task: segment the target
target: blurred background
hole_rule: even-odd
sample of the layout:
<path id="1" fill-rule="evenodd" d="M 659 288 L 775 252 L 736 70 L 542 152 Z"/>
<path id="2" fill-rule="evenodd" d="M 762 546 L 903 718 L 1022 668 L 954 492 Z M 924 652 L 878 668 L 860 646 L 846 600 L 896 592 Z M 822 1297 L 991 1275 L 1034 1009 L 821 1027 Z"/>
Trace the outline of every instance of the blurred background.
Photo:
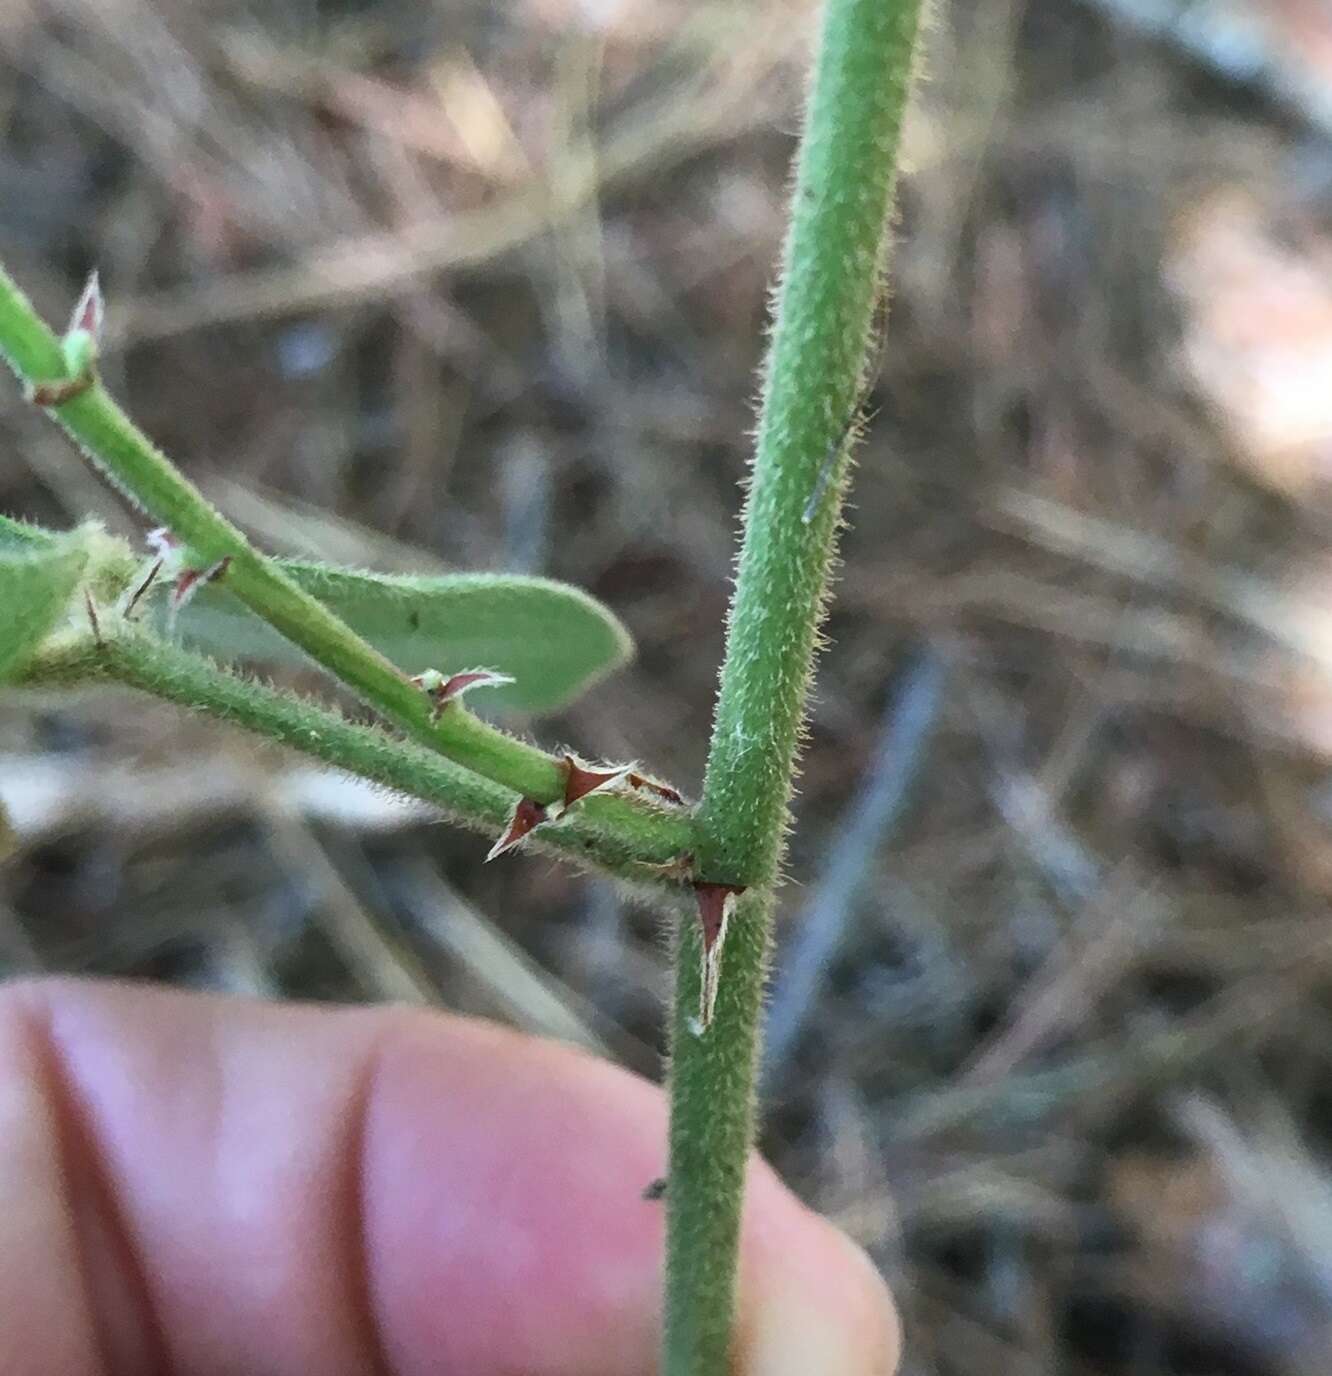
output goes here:
<path id="1" fill-rule="evenodd" d="M 1332 232 L 1332 6 L 1325 0 L 955 0 L 935 6 L 924 85 L 908 133 L 890 328 L 858 477 L 797 811 L 769 1028 L 763 1146 L 793 1188 L 863 1241 L 895 1284 L 908 1320 L 910 1376 L 1324 1376 L 1332 1367 Z M 608 759 L 636 756 L 689 792 L 701 777 L 766 312 L 808 54 L 810 4 L 665 0 L 8 0 L 0 14 L 0 253 L 51 320 L 61 322 L 93 264 L 110 297 L 107 382 L 224 510 L 268 547 L 389 569 L 505 568 L 565 577 L 609 602 L 638 638 L 638 662 L 539 733 Z M 529 856 L 482 869 L 483 844 L 415 807 L 153 702 L 113 695 L 0 701 L 0 792 L 18 835 L 0 871 L 0 971 L 91 971 L 276 996 L 439 1003 L 582 1043 L 657 1077 L 667 970 L 658 923 L 601 885 Z M 6 383 L 0 389 L 0 510 L 62 527 L 91 514 L 138 541 L 143 526 Z"/>

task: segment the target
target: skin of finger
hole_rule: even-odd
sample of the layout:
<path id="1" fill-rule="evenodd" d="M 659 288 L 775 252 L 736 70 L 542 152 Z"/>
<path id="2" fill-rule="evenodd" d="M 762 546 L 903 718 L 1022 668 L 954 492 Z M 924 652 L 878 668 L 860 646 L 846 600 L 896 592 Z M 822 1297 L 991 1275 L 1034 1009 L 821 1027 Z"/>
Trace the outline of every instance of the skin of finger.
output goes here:
<path id="1" fill-rule="evenodd" d="M 74 1213 L 62 1190 L 56 1115 L 43 1090 L 45 1079 L 40 1040 L 23 1017 L 0 1018 L 0 1373 L 31 1371 L 37 1349 L 44 1369 L 75 1373 L 93 1371 L 99 1356 L 81 1268 Z"/>
<path id="2" fill-rule="evenodd" d="M 365 1079 L 380 1031 L 371 1015 L 292 1009 L 113 984 L 55 980 L 20 988 L 4 1001 L 21 1006 L 47 1047 L 48 1093 L 72 1145 L 62 1183 L 79 1220 L 83 1271 L 90 1280 L 106 1370 L 199 1372 L 375 1371 L 374 1328 L 363 1300 L 357 1141 Z"/>
<path id="3" fill-rule="evenodd" d="M 27 1279 L 39 1297 L 91 1294 L 109 1370 L 421 1372 L 447 1370 L 625 1376 L 653 1371 L 659 1332 L 660 1206 L 640 1199 L 643 1186 L 661 1171 L 666 1116 L 659 1092 L 631 1075 L 570 1050 L 464 1019 L 391 1010 L 346 1011 L 258 1004 L 118 986 L 63 982 L 33 985 L 0 997 L 0 1027 L 24 1026 L 31 1064 L 0 1063 L 7 1095 L 41 1085 L 26 1147 L 0 1136 L 0 1188 L 21 1175 L 46 1140 L 67 1139 L 62 1179 L 31 1192 L 54 1201 L 23 1224 L 28 1245 L 44 1237 L 52 1274 Z M 839 1236 L 803 1209 L 760 1164 L 751 1175 L 742 1265 L 742 1348 L 762 1364 L 773 1324 L 798 1311 L 847 1333 L 884 1308 Z M 10 1252 L 10 1210 L 0 1214 L 0 1256 Z M 0 1268 L 0 1308 L 21 1292 Z M 52 1366 L 43 1350 L 28 1355 L 54 1370 L 86 1371 L 72 1359 Z M 33 1343 L 49 1340 L 27 1324 Z"/>
<path id="4" fill-rule="evenodd" d="M 741 1264 L 741 1299 L 737 1338 L 740 1371 L 746 1376 L 894 1376 L 901 1354 L 901 1331 L 898 1316 L 885 1285 L 868 1256 L 844 1234 L 820 1217 L 765 1197 L 770 1188 L 786 1194 L 770 1173 L 752 1178 Z"/>

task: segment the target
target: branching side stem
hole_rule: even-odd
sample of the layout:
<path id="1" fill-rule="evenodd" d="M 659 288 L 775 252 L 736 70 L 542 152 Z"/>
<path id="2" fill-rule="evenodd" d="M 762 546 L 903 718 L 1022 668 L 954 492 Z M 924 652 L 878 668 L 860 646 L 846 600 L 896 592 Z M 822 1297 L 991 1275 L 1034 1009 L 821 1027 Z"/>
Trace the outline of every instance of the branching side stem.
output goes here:
<path id="1" fill-rule="evenodd" d="M 26 669 L 20 682 L 33 687 L 75 687 L 98 681 L 118 683 L 232 723 L 334 766 L 432 803 L 455 821 L 492 834 L 502 828 L 515 801 L 512 792 L 436 754 L 372 726 L 353 723 L 334 710 L 229 671 L 207 659 L 129 627 L 54 640 Z M 664 899 L 679 888 L 657 879 L 650 865 L 666 866 L 691 844 L 691 824 L 687 813 L 641 812 L 642 827 L 628 835 L 590 825 L 583 811 L 587 798 L 555 825 L 541 828 L 527 841 L 646 888 L 657 887 Z"/>
<path id="2" fill-rule="evenodd" d="M 480 720 L 456 702 L 435 721 L 430 700 L 401 671 L 258 551 L 131 421 L 94 376 L 90 385 L 47 412 L 83 450 L 91 463 L 140 508 L 175 535 L 205 569 L 226 562 L 223 587 L 374 707 L 418 740 L 481 775 L 539 803 L 554 803 L 563 796 L 565 776 L 560 760 Z M 68 367 L 59 341 L 4 269 L 0 267 L 0 352 L 30 392 L 68 379 Z M 587 799 L 586 820 L 626 835 L 642 830 L 645 813 L 651 819 L 653 810 L 628 797 L 608 795 Z"/>

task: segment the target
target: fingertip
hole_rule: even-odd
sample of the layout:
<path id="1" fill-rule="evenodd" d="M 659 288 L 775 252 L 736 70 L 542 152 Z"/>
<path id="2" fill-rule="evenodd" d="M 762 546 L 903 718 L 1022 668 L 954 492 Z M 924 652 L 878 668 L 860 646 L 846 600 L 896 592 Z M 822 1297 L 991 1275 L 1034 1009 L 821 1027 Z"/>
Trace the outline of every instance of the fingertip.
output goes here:
<path id="1" fill-rule="evenodd" d="M 769 1205 L 770 1221 L 746 1258 L 741 1290 L 740 1367 L 741 1376 L 893 1376 L 901 1356 L 901 1323 L 889 1289 L 868 1255 L 841 1230 L 788 1197 L 783 1207 Z"/>
<path id="2" fill-rule="evenodd" d="M 446 1042 L 425 1022 L 394 1038 L 381 1061 L 369 1102 L 364 1152 L 367 1254 L 373 1295 L 393 1370 L 528 1371 L 560 1376 L 649 1371 L 658 1344 L 661 1207 L 643 1200 L 643 1186 L 663 1169 L 665 1109 L 655 1088 L 617 1068 L 565 1048 L 481 1024 L 451 1021 Z"/>
<path id="3" fill-rule="evenodd" d="M 820 1220 L 830 1235 L 831 1245 L 841 1250 L 845 1258 L 847 1278 L 847 1326 L 857 1358 L 856 1362 L 830 1369 L 867 1376 L 893 1376 L 900 1362 L 902 1347 L 902 1332 L 900 1314 L 890 1290 L 882 1274 L 866 1251 L 847 1235 L 830 1223 Z"/>

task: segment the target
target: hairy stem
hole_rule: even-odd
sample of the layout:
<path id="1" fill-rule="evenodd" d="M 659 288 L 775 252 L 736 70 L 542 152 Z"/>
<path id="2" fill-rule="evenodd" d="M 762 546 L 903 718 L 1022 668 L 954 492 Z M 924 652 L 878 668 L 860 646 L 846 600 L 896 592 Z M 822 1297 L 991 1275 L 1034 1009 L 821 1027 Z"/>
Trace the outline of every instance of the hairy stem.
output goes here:
<path id="1" fill-rule="evenodd" d="M 502 827 L 515 800 L 512 792 L 428 750 L 392 736 L 377 727 L 354 723 L 331 709 L 226 670 L 211 661 L 128 627 L 99 639 L 90 634 L 51 642 L 23 672 L 21 683 L 37 687 L 73 687 L 96 681 L 116 682 L 240 726 L 334 766 L 434 804 L 457 822 L 491 833 Z M 641 810 L 633 815 L 634 826 L 611 833 L 589 823 L 580 803 L 557 824 L 538 829 L 528 841 L 642 886 L 656 885 L 665 896 L 668 887 L 653 876 L 651 865 L 667 865 L 692 843 L 688 814 Z"/>
<path id="2" fill-rule="evenodd" d="M 553 803 L 563 796 L 565 777 L 561 762 L 479 719 L 455 702 L 435 720 L 430 700 L 401 671 L 259 552 L 129 419 L 96 379 L 90 387 L 60 404 L 47 407 L 48 413 L 74 439 L 95 467 L 151 517 L 172 531 L 204 568 L 228 561 L 222 586 L 375 708 L 422 742 L 475 772 L 539 803 Z M 60 343 L 9 276 L 0 267 L 0 352 L 23 382 L 31 387 L 69 377 Z M 634 830 L 645 810 L 637 801 L 613 795 L 588 799 L 587 816 L 610 830 Z"/>
<path id="3" fill-rule="evenodd" d="M 665 1349 L 665 1376 L 721 1376 L 729 1364 L 744 1166 L 752 1140 L 758 1021 L 772 912 L 806 699 L 840 515 L 852 433 L 885 258 L 901 126 L 912 77 L 923 0 L 827 0 L 800 153 L 738 573 L 698 827 L 697 877 L 748 889 L 731 922 L 713 1025 L 698 1035 L 700 935 L 690 923 L 679 932 L 674 1017 Z"/>

